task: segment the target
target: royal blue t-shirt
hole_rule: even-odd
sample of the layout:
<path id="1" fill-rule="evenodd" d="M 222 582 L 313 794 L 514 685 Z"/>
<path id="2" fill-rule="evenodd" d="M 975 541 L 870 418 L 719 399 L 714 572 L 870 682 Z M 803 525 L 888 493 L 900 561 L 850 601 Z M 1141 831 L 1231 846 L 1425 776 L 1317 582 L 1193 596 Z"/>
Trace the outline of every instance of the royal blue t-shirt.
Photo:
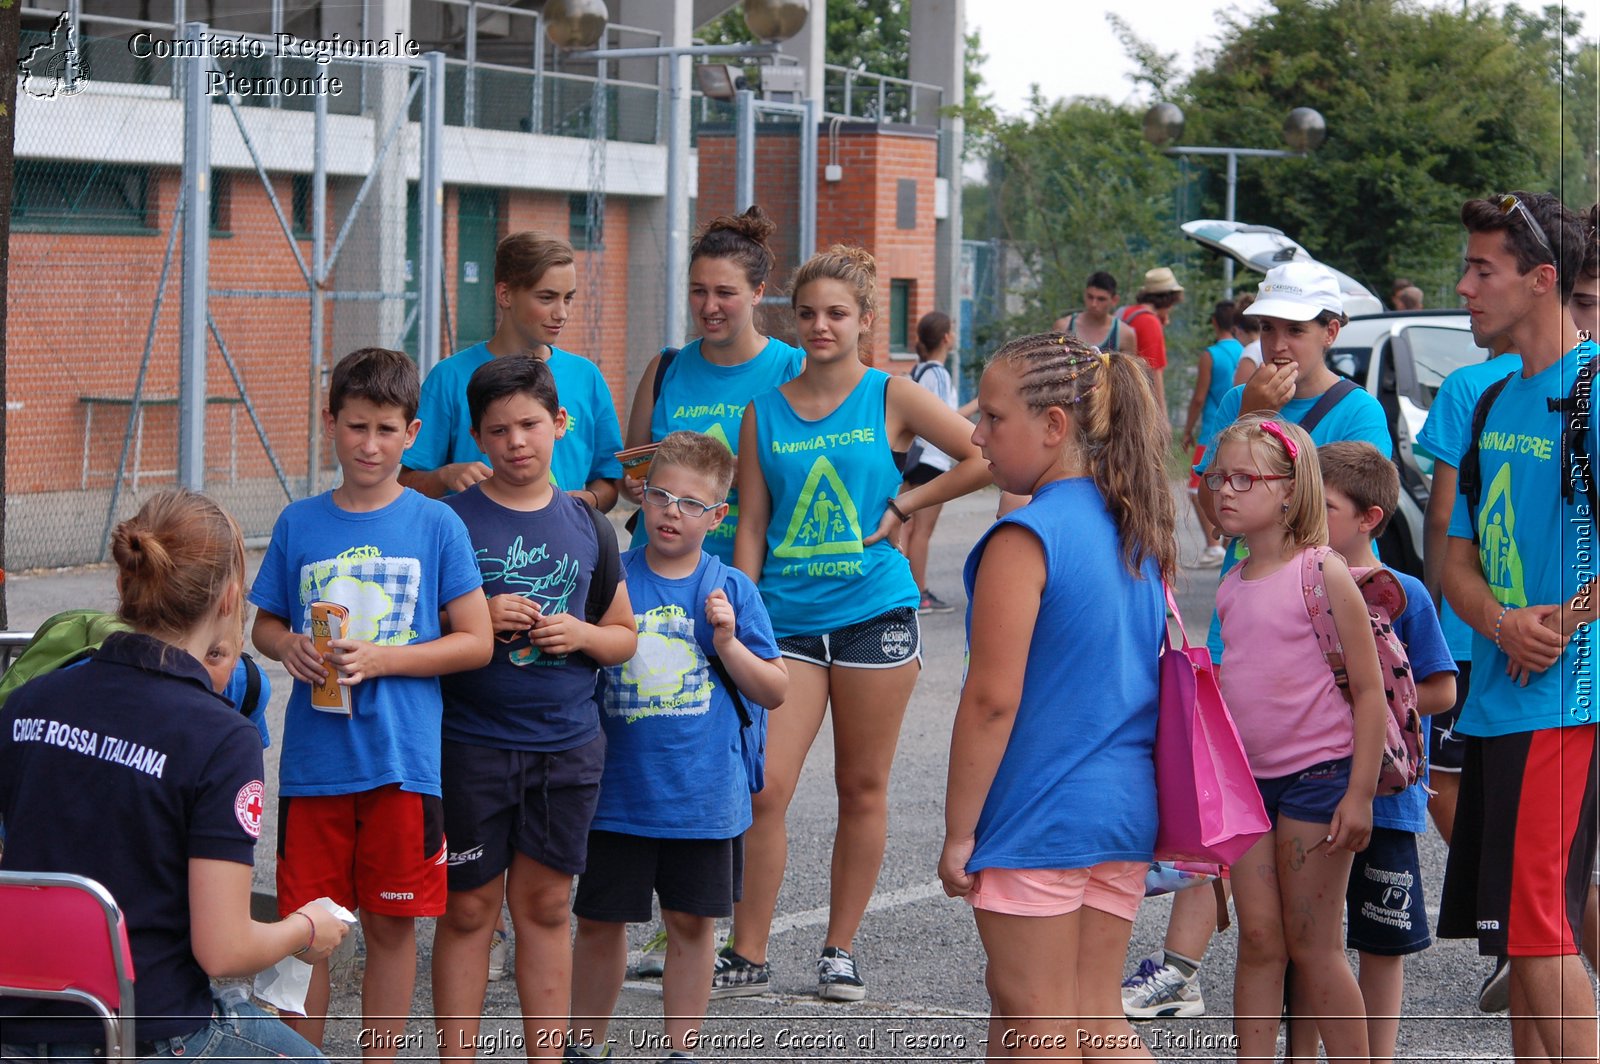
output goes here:
<path id="1" fill-rule="evenodd" d="M 145 634 L 114 632 L 86 663 L 39 676 L 15 690 L 0 711 L 0 820 L 5 824 L 5 870 L 70 873 L 92 878 L 108 888 L 124 912 L 137 984 L 140 1039 L 158 1039 L 191 1033 L 207 1023 L 213 1010 L 208 977 L 194 956 L 190 934 L 189 863 L 192 859 L 220 860 L 250 866 L 261 829 L 264 796 L 262 751 L 255 727 L 212 690 L 210 678 L 193 655 Z M 8 999 L 0 1034 L 12 1043 L 101 1041 L 100 1026 L 78 1006 Z"/>
<path id="2" fill-rule="evenodd" d="M 1328 412 L 1309 434 L 1316 445 L 1339 441 L 1364 441 L 1372 443 L 1383 455 L 1392 457 L 1394 449 L 1393 439 L 1381 405 L 1369 392 L 1359 389 L 1349 393 Z M 1242 384 L 1230 389 L 1218 405 L 1218 433 L 1237 419 L 1244 388 Z M 1297 424 L 1312 410 L 1321 397 L 1320 395 L 1293 399 L 1282 407 L 1280 414 L 1283 420 Z M 1224 651 L 1219 618 L 1214 608 L 1206 641 L 1214 663 L 1222 665 Z M 1218 583 L 1243 559 L 1246 552 L 1242 537 L 1228 540 Z M 1214 456 L 1215 442 L 1213 437 L 1195 471 L 1203 475 Z"/>
<path id="3" fill-rule="evenodd" d="M 1458 670 L 1444 637 L 1436 610 L 1424 584 L 1409 574 L 1390 570 L 1398 579 L 1407 597 L 1406 609 L 1394 623 L 1396 633 L 1405 646 L 1414 681 L 1419 683 L 1440 672 L 1455 674 Z M 1425 832 L 1427 824 L 1427 794 L 1423 787 L 1429 780 L 1424 775 L 1417 784 L 1397 794 L 1377 796 L 1373 804 L 1373 822 L 1375 826 L 1416 833 Z M 1422 750 L 1427 751 L 1430 725 L 1429 716 L 1422 716 Z"/>
<path id="4" fill-rule="evenodd" d="M 642 547 L 622 556 L 639 635 L 638 650 L 629 662 L 604 669 L 602 722 L 607 738 L 606 762 L 593 829 L 660 838 L 726 839 L 740 835 L 751 823 L 750 793 L 741 756 L 740 722 L 735 706 L 707 662 L 704 646 L 711 644 L 712 628 L 705 617 L 706 571 L 712 557 L 704 553 L 693 576 L 670 580 L 651 571 Z M 766 611 L 753 583 L 741 572 L 725 565 L 721 587 L 736 615 L 736 638 L 758 657 L 769 661 L 780 656 Z"/>
<path id="5" fill-rule="evenodd" d="M 593 361 L 554 347 L 547 363 L 553 374 L 560 404 L 568 412 L 567 430 L 554 446 L 550 468 L 558 487 L 564 491 L 580 490 L 595 479 L 616 479 L 623 473 L 614 453 L 622 449 L 622 437 L 613 399 L 602 373 Z M 485 341 L 440 361 L 423 380 L 418 415 L 422 425 L 414 442 L 404 455 L 405 467 L 427 472 L 455 462 L 476 461 L 490 463 L 473 439 L 466 395 L 467 383 L 474 371 L 494 358 Z"/>
<path id="6" fill-rule="evenodd" d="M 308 633 L 312 601 L 335 601 L 348 608 L 347 637 L 396 647 L 432 641 L 441 636 L 440 611 L 446 604 L 482 585 L 465 527 L 449 507 L 406 488 L 395 501 L 371 513 L 341 510 L 328 492 L 289 504 L 280 515 L 249 598 L 259 608 L 286 620 L 294 633 Z M 353 794 L 396 783 L 404 790 L 440 796 L 440 722 L 442 707 L 438 677 L 383 676 L 353 686 L 351 717 L 312 709 L 307 684 L 294 682 L 286 710 L 280 769 L 280 793 L 289 796 Z"/>
<path id="7" fill-rule="evenodd" d="M 1547 405 L 1570 394 L 1579 366 L 1596 356 L 1594 341 L 1578 344 L 1555 363 L 1533 376 L 1514 375 L 1494 403 L 1478 443 L 1482 491 L 1475 520 L 1481 569 L 1496 600 L 1510 608 L 1565 603 L 1596 576 L 1597 563 L 1596 517 L 1584 492 L 1578 490 L 1570 504 L 1561 495 L 1569 473 L 1562 466 L 1563 415 Z M 1508 659 L 1485 634 L 1474 631 L 1472 685 L 1457 727 L 1463 734 L 1490 737 L 1561 727 L 1594 724 L 1597 719 L 1593 624 L 1578 626 L 1554 667 L 1534 674 L 1524 688 L 1506 674 Z M 1475 528 L 1464 497 L 1458 495 L 1448 531 L 1451 538 L 1471 540 Z M 1589 455 L 1600 455 L 1600 417 L 1591 417 Z"/>
<path id="8" fill-rule="evenodd" d="M 584 655 L 548 655 L 533 647 L 525 633 L 496 634 L 493 660 L 485 667 L 443 677 L 444 736 L 454 741 L 496 748 L 529 751 L 562 751 L 588 743 L 598 734 L 595 664 Z M 553 493 L 549 504 L 537 511 L 512 510 L 490 499 L 477 484 L 445 501 L 467 526 L 486 595 L 515 594 L 536 603 L 545 615 L 565 613 L 583 620 L 591 581 L 604 552 L 617 557 L 615 536 L 599 539 L 587 504 L 560 491 Z"/>
<path id="9" fill-rule="evenodd" d="M 1124 564 L 1115 522 L 1091 478 L 1052 481 L 1034 494 L 1029 504 L 1001 518 L 970 553 L 964 569 L 970 642 L 972 596 L 980 561 L 994 530 L 1011 523 L 1028 529 L 1043 545 L 1047 575 L 1027 659 L 1020 702 L 1007 746 L 980 815 L 968 873 L 991 867 L 1015 869 L 1073 869 L 1116 860 L 1150 861 L 1156 833 L 1154 746 L 1158 707 L 1158 663 L 1166 622 L 1165 599 L 1157 564 L 1147 558 L 1136 578 Z"/>
<path id="10" fill-rule="evenodd" d="M 1418 444 L 1437 460 L 1457 468 L 1468 447 L 1473 414 L 1481 395 L 1494 382 L 1521 371 L 1521 355 L 1508 353 L 1477 364 L 1462 367 L 1449 374 L 1442 383 L 1430 407 L 1426 421 L 1418 437 Z M 1456 661 L 1471 661 L 1472 630 L 1445 601 L 1440 612 L 1447 642 Z"/>

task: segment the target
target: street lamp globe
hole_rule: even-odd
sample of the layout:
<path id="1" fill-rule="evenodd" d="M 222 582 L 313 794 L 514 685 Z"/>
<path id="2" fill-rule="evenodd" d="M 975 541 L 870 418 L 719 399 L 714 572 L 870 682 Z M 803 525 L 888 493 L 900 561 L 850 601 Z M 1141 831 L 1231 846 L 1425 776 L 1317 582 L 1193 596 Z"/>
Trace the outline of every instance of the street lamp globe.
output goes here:
<path id="1" fill-rule="evenodd" d="M 604 0 L 546 0 L 543 10 L 543 19 L 548 37 L 559 47 L 570 49 L 591 49 L 599 43 L 605 31 L 609 13 Z"/>
<path id="2" fill-rule="evenodd" d="M 777 43 L 791 38 L 804 27 L 809 11 L 809 0 L 744 0 L 743 6 L 745 22 L 751 33 L 758 39 L 767 43 Z"/>
<path id="3" fill-rule="evenodd" d="M 1326 125 L 1323 116 L 1313 108 L 1305 107 L 1297 107 L 1290 111 L 1285 120 L 1283 128 L 1284 139 L 1293 150 L 1303 153 L 1313 151 L 1322 145 L 1326 138 Z"/>
<path id="4" fill-rule="evenodd" d="M 1143 135 L 1148 142 L 1158 147 L 1178 141 L 1182 136 L 1185 120 L 1182 110 L 1175 104 L 1168 102 L 1160 102 L 1149 108 L 1143 120 Z"/>

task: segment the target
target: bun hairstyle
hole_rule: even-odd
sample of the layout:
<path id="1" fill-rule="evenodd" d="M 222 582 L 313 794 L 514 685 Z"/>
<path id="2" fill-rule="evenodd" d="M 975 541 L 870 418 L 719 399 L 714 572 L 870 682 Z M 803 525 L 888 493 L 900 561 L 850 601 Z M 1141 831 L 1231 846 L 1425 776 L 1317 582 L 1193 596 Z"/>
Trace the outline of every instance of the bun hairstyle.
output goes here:
<path id="1" fill-rule="evenodd" d="M 796 271 L 792 287 L 791 306 L 795 303 L 802 288 L 817 280 L 837 280 L 847 285 L 855 295 L 862 316 L 876 314 L 876 265 L 874 257 L 862 247 L 836 244 L 824 251 L 815 254 Z"/>
<path id="2" fill-rule="evenodd" d="M 242 614 L 245 566 L 242 536 L 235 521 L 210 498 L 187 490 L 168 490 L 151 497 L 134 516 L 118 525 L 111 539 L 112 556 L 118 568 L 119 617 L 137 630 L 152 634 L 174 636 L 188 633 L 207 619 L 229 587 L 239 591 Z"/>
<path id="3" fill-rule="evenodd" d="M 742 267 L 752 290 L 764 284 L 775 265 L 775 257 L 767 242 L 778 227 L 759 205 L 752 205 L 742 214 L 718 216 L 705 223 L 693 238 L 690 251 L 690 263 L 702 257 L 732 260 Z"/>
<path id="4" fill-rule="evenodd" d="M 1035 412 L 1058 406 L 1071 416 L 1078 442 L 1094 481 L 1116 523 L 1124 563 L 1135 576 L 1146 559 L 1154 559 L 1164 578 L 1171 581 L 1177 574 L 1176 509 L 1166 478 L 1165 463 L 1170 444 L 1170 427 L 1157 402 L 1150 376 L 1142 361 L 1114 352 L 1104 352 L 1070 335 L 1042 334 L 1013 339 L 997 351 L 990 364 L 1007 364 L 1016 375 L 1020 396 Z"/>
<path id="5" fill-rule="evenodd" d="M 1284 520 L 1295 548 L 1327 545 L 1329 538 L 1325 493 L 1317 446 L 1303 428 L 1285 420 L 1276 412 L 1260 411 L 1243 416 L 1219 432 L 1211 450 L 1212 464 L 1207 470 L 1214 469 L 1221 449 L 1226 443 L 1244 443 L 1255 457 L 1261 473 L 1291 476 L 1291 488 Z M 1291 455 L 1284 441 L 1285 437 L 1295 445 L 1295 454 Z M 1269 421 L 1275 425 L 1272 434 L 1262 429 Z"/>

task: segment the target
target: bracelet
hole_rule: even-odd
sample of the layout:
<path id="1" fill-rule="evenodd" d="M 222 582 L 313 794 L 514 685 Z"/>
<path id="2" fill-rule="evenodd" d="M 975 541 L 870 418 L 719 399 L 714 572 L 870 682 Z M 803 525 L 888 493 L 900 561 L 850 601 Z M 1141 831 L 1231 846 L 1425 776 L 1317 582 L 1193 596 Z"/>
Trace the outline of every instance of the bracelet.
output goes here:
<path id="1" fill-rule="evenodd" d="M 1506 614 L 1512 607 L 1508 605 L 1503 605 L 1495 623 L 1494 634 L 1494 642 L 1497 650 L 1501 649 L 1502 622 Z"/>
<path id="2" fill-rule="evenodd" d="M 887 509 L 895 515 L 902 524 L 907 523 L 909 519 L 907 515 L 898 507 L 893 499 L 887 501 Z"/>
<path id="3" fill-rule="evenodd" d="M 306 919 L 310 928 L 310 938 L 307 944 L 298 950 L 291 954 L 291 956 L 300 957 L 314 947 L 315 941 L 315 924 L 309 915 L 299 909 L 290 915 L 298 915 Z"/>

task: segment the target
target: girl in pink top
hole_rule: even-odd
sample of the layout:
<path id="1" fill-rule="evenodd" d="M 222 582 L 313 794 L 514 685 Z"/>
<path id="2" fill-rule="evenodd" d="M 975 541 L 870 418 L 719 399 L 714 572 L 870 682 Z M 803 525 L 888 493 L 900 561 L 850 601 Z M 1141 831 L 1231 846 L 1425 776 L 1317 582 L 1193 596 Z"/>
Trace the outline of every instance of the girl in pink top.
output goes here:
<path id="1" fill-rule="evenodd" d="M 1217 603 L 1227 655 L 1221 683 L 1274 827 L 1233 866 L 1231 877 L 1241 934 L 1234 995 L 1239 1059 L 1272 1059 L 1282 1007 L 1285 962 L 1294 961 L 1297 984 L 1303 979 L 1330 1059 L 1365 1060 L 1369 1054 L 1363 999 L 1342 947 L 1342 909 L 1352 858 L 1369 841 L 1386 711 L 1376 650 L 1360 593 L 1343 560 L 1331 554 L 1323 567 L 1328 603 L 1346 652 L 1353 713 L 1337 690 L 1316 639 L 1301 582 L 1303 552 L 1328 543 L 1326 505 L 1315 446 L 1305 431 L 1270 414 L 1252 414 L 1221 431 L 1205 484 L 1214 493 L 1218 522 L 1228 535 L 1243 537 L 1249 556 L 1220 584 Z"/>

